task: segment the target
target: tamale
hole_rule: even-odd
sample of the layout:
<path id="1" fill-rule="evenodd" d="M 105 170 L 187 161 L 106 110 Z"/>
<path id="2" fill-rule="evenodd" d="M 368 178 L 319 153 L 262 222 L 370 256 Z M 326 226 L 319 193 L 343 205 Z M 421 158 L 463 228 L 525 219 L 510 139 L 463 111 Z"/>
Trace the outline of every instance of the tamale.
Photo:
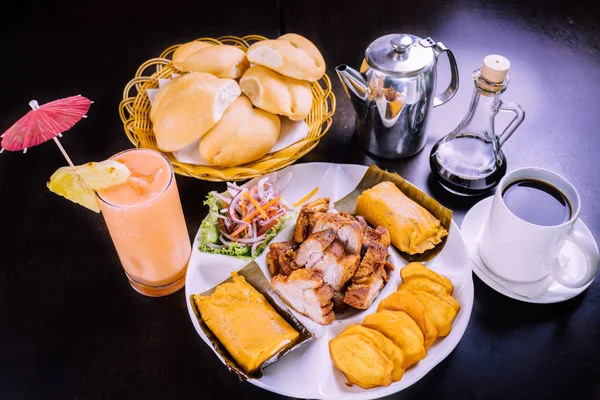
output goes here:
<path id="1" fill-rule="evenodd" d="M 272 289 L 268 281 L 254 260 L 220 284 L 198 295 L 190 295 L 190 304 L 195 313 L 201 328 L 218 354 L 223 360 L 230 371 L 236 374 L 242 381 L 248 379 L 256 379 L 262 377 L 262 369 L 275 362 L 290 352 L 313 339 L 313 335 L 299 322 Z M 283 327 L 282 321 L 292 330 L 284 329 L 288 333 L 281 337 L 280 346 L 261 346 L 262 337 L 234 338 L 234 340 L 250 341 L 249 350 L 256 343 L 259 350 L 267 349 L 267 353 L 254 356 L 250 350 L 250 356 L 245 360 L 238 355 L 239 347 L 231 348 L 232 340 L 224 338 L 225 329 L 216 328 L 214 323 L 210 322 L 211 318 L 206 321 L 202 318 L 215 312 L 202 313 L 203 306 L 196 299 L 207 298 L 215 293 L 225 284 L 233 284 L 237 280 L 241 292 L 246 292 L 238 300 L 250 293 L 249 285 L 256 293 L 251 295 L 252 303 L 258 302 L 262 304 L 261 308 L 270 307 L 280 319 L 277 326 Z M 247 324 L 260 324 L 270 319 L 279 320 L 270 313 L 271 317 L 248 321 L 244 329 L 244 334 L 251 334 L 254 329 Z M 216 296 L 222 298 L 214 303 L 219 307 L 222 300 L 228 298 L 221 293 Z M 244 318 L 243 313 L 237 313 L 235 317 Z M 256 329 L 264 333 L 264 326 Z M 271 337 L 277 337 L 275 333 L 271 331 Z M 244 279 L 243 286 L 238 282 Z M 289 343 L 282 343 L 293 338 Z M 215 329 L 215 333 L 210 329 Z M 232 348 L 232 352 L 227 350 Z"/>
<path id="2" fill-rule="evenodd" d="M 448 233 L 446 229 L 442 227 L 440 221 L 424 208 L 409 198 L 391 182 L 382 182 L 371 188 L 366 190 L 357 198 L 355 213 L 364 217 L 372 226 L 382 226 L 388 229 L 390 233 L 392 244 L 400 250 L 411 255 L 420 254 L 435 247 Z"/>
<path id="3" fill-rule="evenodd" d="M 339 211 L 345 211 L 354 214 L 356 213 L 357 200 L 364 191 L 370 189 L 383 182 L 392 182 L 406 197 L 426 210 L 440 222 L 440 227 L 449 232 L 452 221 L 452 211 L 444 207 L 434 199 L 405 180 L 400 175 L 382 170 L 373 164 L 369 168 L 355 189 L 346 196 L 335 203 L 335 209 Z M 409 262 L 417 261 L 424 262 L 432 259 L 442 250 L 447 240 L 447 235 L 440 235 L 441 241 L 429 249 L 421 253 L 411 254 L 399 248 L 402 257 Z"/>

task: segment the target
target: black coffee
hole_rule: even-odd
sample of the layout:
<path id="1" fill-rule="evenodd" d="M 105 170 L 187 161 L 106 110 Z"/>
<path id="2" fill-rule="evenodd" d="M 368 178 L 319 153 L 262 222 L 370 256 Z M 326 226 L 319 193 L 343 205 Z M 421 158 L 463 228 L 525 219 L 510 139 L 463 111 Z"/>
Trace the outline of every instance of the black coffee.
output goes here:
<path id="1" fill-rule="evenodd" d="M 502 194 L 504 202 L 509 210 L 518 217 L 529 223 L 544 226 L 550 226 L 559 225 L 567 221 L 571 218 L 571 207 L 566 197 L 555 187 L 547 183 L 537 180 L 527 179 L 525 180 L 515 181 L 505 188 Z"/>

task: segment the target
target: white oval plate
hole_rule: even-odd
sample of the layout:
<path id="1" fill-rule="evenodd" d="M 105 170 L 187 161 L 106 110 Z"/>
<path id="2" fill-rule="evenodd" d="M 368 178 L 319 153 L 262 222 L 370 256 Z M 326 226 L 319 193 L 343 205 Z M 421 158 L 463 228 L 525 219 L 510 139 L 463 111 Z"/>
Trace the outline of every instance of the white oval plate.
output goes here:
<path id="1" fill-rule="evenodd" d="M 447 337 L 437 340 L 430 348 L 426 357 L 406 372 L 401 380 L 388 386 L 366 390 L 356 386 L 348 386 L 344 375 L 333 366 L 328 349 L 328 342 L 351 324 L 363 322 L 364 317 L 375 312 L 379 301 L 395 291 L 401 282 L 399 271 L 406 263 L 395 250 L 391 250 L 391 260 L 396 269 L 379 296 L 367 311 L 353 310 L 337 316 L 333 325 L 322 326 L 295 312 L 299 320 L 315 335 L 316 340 L 291 353 L 264 370 L 264 375 L 260 380 L 252 379 L 250 383 L 267 390 L 286 396 L 309 399 L 329 399 L 333 398 L 356 399 L 371 399 L 393 394 L 415 383 L 449 355 L 456 346 L 466 330 L 472 309 L 474 293 L 469 256 L 458 227 L 453 220 L 447 242 L 442 252 L 427 264 L 430 268 L 450 278 L 454 286 L 454 296 L 462 307 L 453 324 L 452 331 Z M 335 202 L 354 190 L 366 171 L 366 166 L 323 163 L 296 164 L 278 172 L 279 176 L 291 172 L 291 180 L 281 194 L 290 203 L 296 202 L 317 186 L 320 191 L 312 198 L 329 197 Z M 186 300 L 190 317 L 199 335 L 212 348 L 197 321 L 188 299 L 190 295 L 200 293 L 218 284 L 227 278 L 231 272 L 244 266 L 246 262 L 230 257 L 199 252 L 194 244 L 186 279 Z M 286 241 L 291 238 L 294 222 L 290 221 L 286 226 L 272 241 Z M 266 251 L 255 260 L 267 277 L 271 278 L 266 263 Z"/>

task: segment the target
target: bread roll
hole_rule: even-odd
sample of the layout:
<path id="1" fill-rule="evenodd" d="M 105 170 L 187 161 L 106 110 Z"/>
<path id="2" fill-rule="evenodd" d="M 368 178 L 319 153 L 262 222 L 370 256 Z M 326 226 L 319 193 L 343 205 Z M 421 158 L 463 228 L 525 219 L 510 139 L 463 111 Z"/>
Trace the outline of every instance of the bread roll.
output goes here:
<path id="1" fill-rule="evenodd" d="M 314 44 L 307 39 L 297 34 L 286 34 L 275 40 L 267 40 L 257 42 L 250 46 L 247 52 L 247 58 L 253 64 L 265 66 L 283 75 L 297 79 L 314 82 L 322 78 L 326 69 L 326 64 L 321 54 Z"/>
<path id="2" fill-rule="evenodd" d="M 194 46 L 187 44 L 182 46 L 187 46 L 178 54 L 174 53 L 173 58 L 173 63 L 180 71 L 188 71 L 209 73 L 221 78 L 227 78 L 238 79 L 249 66 L 249 64 L 244 51 L 237 47 L 229 45 L 224 45 Z"/>
<path id="3" fill-rule="evenodd" d="M 239 96 L 225 112 L 221 120 L 200 140 L 199 149 L 201 156 L 207 161 L 213 165 L 221 167 L 229 167 L 241 165 L 259 159 L 269 152 L 278 139 L 280 131 L 280 117 L 253 107 L 249 99 L 244 96 Z"/>
<path id="4" fill-rule="evenodd" d="M 247 70 L 240 80 L 240 87 L 243 93 L 247 95 L 255 106 L 261 109 L 272 113 L 286 116 L 295 121 L 302 120 L 307 117 L 311 109 L 313 97 L 309 83 L 284 76 L 262 66 L 253 66 Z"/>
<path id="5" fill-rule="evenodd" d="M 153 127 L 158 147 L 164 151 L 176 151 L 188 145 L 208 132 L 221 118 L 226 109 L 240 94 L 240 89 L 236 81 L 229 79 L 213 79 L 203 74 L 193 72 L 170 84 L 167 92 L 159 103 L 155 113 Z"/>
<path id="6" fill-rule="evenodd" d="M 171 88 L 176 87 L 178 91 L 207 80 L 214 79 L 219 79 L 215 76 L 210 74 L 200 73 L 193 74 L 189 74 L 177 77 L 166 83 L 158 92 L 152 104 L 149 116 L 153 123 L 157 110 L 161 107 L 161 103 L 167 104 L 175 97 L 173 94 L 169 95 Z M 174 83 L 181 79 L 183 81 L 174 87 Z"/>
<path id="7" fill-rule="evenodd" d="M 193 54 L 201 49 L 214 46 L 214 44 L 206 42 L 198 41 L 193 41 L 180 45 L 175 51 L 172 56 L 172 60 L 175 67 L 180 70 L 183 70 L 182 63 L 186 60 Z"/>

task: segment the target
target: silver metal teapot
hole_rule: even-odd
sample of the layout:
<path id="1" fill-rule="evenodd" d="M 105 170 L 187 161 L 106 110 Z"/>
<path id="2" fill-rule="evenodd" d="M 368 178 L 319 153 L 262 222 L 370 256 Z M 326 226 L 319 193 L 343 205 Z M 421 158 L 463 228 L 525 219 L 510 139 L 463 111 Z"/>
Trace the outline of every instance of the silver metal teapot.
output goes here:
<path id="1" fill-rule="evenodd" d="M 432 108 L 444 104 L 454 96 L 459 84 L 458 68 L 453 54 L 440 42 L 435 42 L 430 38 L 424 39 L 408 34 L 390 34 L 376 39 L 367 48 L 360 72 L 343 64 L 335 68 L 339 78 L 356 112 L 356 132 L 359 144 L 367 151 L 376 156 L 389 159 L 404 158 L 418 153 L 425 146 L 425 131 L 427 123 L 427 117 Z M 449 87 L 438 96 L 433 97 L 436 85 L 436 71 L 437 57 L 444 51 L 449 57 L 452 75 Z"/>

